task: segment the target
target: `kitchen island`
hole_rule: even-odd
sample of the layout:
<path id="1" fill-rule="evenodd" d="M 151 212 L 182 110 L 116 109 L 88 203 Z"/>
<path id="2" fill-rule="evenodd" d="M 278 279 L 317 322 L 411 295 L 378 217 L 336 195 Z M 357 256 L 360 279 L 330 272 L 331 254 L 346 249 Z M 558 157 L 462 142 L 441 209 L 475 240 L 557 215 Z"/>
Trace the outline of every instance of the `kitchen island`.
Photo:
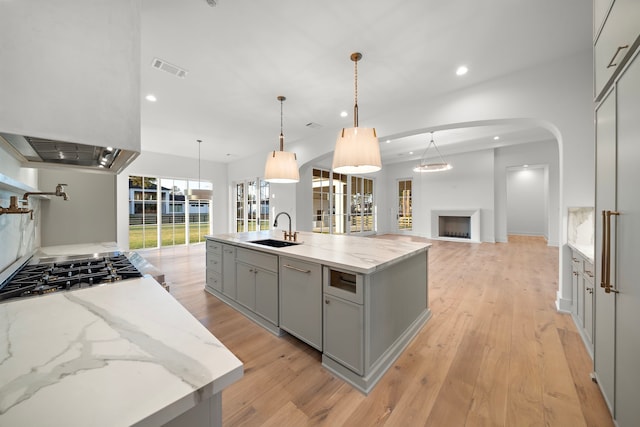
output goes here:
<path id="1" fill-rule="evenodd" d="M 71 291 L 7 302 L 0 305 L 0 426 L 158 426 L 221 425 L 221 391 L 243 376 L 243 364 L 152 278 L 144 277 Z"/>
<path id="2" fill-rule="evenodd" d="M 275 334 L 289 333 L 322 352 L 322 365 L 364 393 L 368 393 L 429 319 L 427 269 L 429 244 L 339 235 L 327 235 L 305 232 L 298 233 L 298 242 L 283 242 L 281 233 L 274 231 L 207 235 L 206 290 Z"/>

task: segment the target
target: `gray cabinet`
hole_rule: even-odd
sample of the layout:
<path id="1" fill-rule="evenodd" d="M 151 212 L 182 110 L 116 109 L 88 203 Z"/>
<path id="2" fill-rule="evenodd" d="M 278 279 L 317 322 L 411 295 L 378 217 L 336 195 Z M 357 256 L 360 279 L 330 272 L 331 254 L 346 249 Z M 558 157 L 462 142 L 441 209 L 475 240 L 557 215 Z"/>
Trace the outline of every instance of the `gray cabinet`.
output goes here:
<path id="1" fill-rule="evenodd" d="M 236 248 L 236 300 L 245 307 L 261 316 L 277 326 L 278 322 L 278 256 L 241 248 Z"/>
<path id="2" fill-rule="evenodd" d="M 222 246 L 222 265 L 223 269 L 222 280 L 222 287 L 221 291 L 228 296 L 235 299 L 236 295 L 236 270 L 235 266 L 236 258 L 236 250 L 235 246 L 224 244 Z"/>
<path id="3" fill-rule="evenodd" d="M 638 194 L 640 149 L 640 62 L 637 49 L 626 66 L 616 77 L 612 90 L 604 96 L 596 112 L 596 214 L 600 219 L 596 224 L 596 264 L 595 297 L 594 364 L 595 376 L 618 427 L 640 426 L 640 406 L 637 401 L 640 390 L 640 371 L 636 365 L 640 357 L 640 335 L 637 330 L 640 323 L 640 284 L 637 279 L 637 267 L 640 263 L 640 251 L 636 248 L 640 238 L 640 198 Z M 604 28 L 610 24 L 611 13 Z M 639 29 L 636 23 L 636 34 Z"/>
<path id="4" fill-rule="evenodd" d="M 320 264 L 308 262 L 286 257 L 280 257 L 280 268 L 279 272 L 280 288 L 280 305 L 279 326 L 286 331 L 322 352 L 322 269 Z"/>
<path id="5" fill-rule="evenodd" d="M 594 290 L 593 283 L 594 282 L 593 265 L 590 260 L 586 258 L 576 250 L 572 250 L 572 276 L 573 302 L 574 300 L 573 312 L 574 318 L 589 352 L 593 354 L 593 330 L 594 326 L 593 321 L 593 294 Z"/>
<path id="6" fill-rule="evenodd" d="M 364 314 L 363 305 L 347 301 L 329 294 L 324 294 L 324 347 L 323 351 L 326 356 L 330 357 L 359 375 L 364 375 Z"/>
<path id="7" fill-rule="evenodd" d="M 634 44 L 639 35 L 638 26 L 640 19 L 640 2 L 636 0 L 615 0 L 608 13 L 604 14 L 606 6 L 595 2 L 594 12 L 598 12 L 598 17 L 606 16 L 606 20 L 596 38 L 594 49 L 594 92 L 597 99 L 601 99 L 604 94 L 604 90 L 611 85 L 632 55 Z"/>
<path id="8" fill-rule="evenodd" d="M 365 367 L 364 355 L 365 351 L 364 339 L 365 335 L 363 298 L 363 287 L 364 277 L 361 275 L 325 267 L 323 285 L 324 294 L 323 317 L 323 353 L 327 356 L 359 375 L 364 375 Z"/>
<path id="9" fill-rule="evenodd" d="M 206 244 L 206 287 L 218 291 L 222 291 L 222 244 L 217 242 L 207 241 Z"/>

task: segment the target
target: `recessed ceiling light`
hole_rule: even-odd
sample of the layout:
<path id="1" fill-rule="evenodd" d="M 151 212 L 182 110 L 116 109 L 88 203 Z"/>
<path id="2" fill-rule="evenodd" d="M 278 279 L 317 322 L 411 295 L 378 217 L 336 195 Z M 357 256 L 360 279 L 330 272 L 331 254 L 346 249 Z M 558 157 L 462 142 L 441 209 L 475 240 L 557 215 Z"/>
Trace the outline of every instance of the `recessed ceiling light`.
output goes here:
<path id="1" fill-rule="evenodd" d="M 387 144 L 391 143 L 391 140 L 386 140 L 386 142 Z"/>
<path id="2" fill-rule="evenodd" d="M 524 164 L 523 166 L 524 168 L 528 168 L 530 166 L 528 164 Z"/>
<path id="3" fill-rule="evenodd" d="M 347 111 L 342 111 L 340 114 L 341 118 L 342 116 L 343 118 L 348 116 L 348 115 Z"/>
<path id="4" fill-rule="evenodd" d="M 408 155 L 412 155 L 415 153 L 412 151 L 408 153 L 410 154 Z"/>
<path id="5" fill-rule="evenodd" d="M 144 98 L 148 101 L 152 102 L 156 102 L 157 100 L 157 99 L 154 94 L 149 94 Z"/>
<path id="6" fill-rule="evenodd" d="M 494 138 L 494 140 L 498 140 L 501 138 L 498 136 L 494 136 L 493 140 Z"/>
<path id="7" fill-rule="evenodd" d="M 465 66 L 459 66 L 456 71 L 456 75 L 460 76 L 464 75 L 468 72 L 468 68 Z"/>

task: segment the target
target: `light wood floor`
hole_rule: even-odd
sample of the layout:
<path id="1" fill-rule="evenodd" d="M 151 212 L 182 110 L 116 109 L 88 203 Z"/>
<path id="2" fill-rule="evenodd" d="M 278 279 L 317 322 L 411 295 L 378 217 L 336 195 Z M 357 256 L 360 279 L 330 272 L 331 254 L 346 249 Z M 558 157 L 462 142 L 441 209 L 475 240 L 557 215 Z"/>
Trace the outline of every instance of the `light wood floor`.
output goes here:
<path id="1" fill-rule="evenodd" d="M 548 247 L 542 238 L 511 236 L 508 244 L 480 244 L 434 241 L 429 253 L 429 299 L 433 316 L 369 395 L 365 396 L 322 368 L 319 352 L 289 336 L 277 338 L 204 291 L 205 269 L 204 245 L 145 251 L 140 253 L 165 273 L 173 295 L 244 363 L 245 376 L 223 392 L 223 423 L 227 426 L 421 426 L 614 426 L 597 386 L 590 381 L 591 361 L 569 315 L 557 313 L 554 303 L 558 286 L 558 248 Z M 420 240 L 412 237 L 386 235 L 377 238 Z"/>

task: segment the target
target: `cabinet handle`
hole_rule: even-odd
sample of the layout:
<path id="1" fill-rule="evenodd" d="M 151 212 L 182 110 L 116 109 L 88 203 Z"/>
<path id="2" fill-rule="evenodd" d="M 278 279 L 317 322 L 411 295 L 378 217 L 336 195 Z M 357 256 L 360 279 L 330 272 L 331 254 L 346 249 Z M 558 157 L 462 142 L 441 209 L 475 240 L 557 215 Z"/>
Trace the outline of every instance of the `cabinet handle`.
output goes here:
<path id="1" fill-rule="evenodd" d="M 593 294 L 593 288 L 589 287 L 584 288 L 586 289 L 589 294 Z"/>
<path id="2" fill-rule="evenodd" d="M 585 272 L 589 277 L 593 278 L 594 276 L 592 272 L 588 270 L 585 271 Z"/>
<path id="3" fill-rule="evenodd" d="M 330 300 L 326 299 L 325 300 L 325 304 L 328 304 L 326 305 L 330 304 Z"/>
<path id="4" fill-rule="evenodd" d="M 601 285 L 604 289 L 605 293 L 618 293 L 618 291 L 614 289 L 610 282 L 611 256 L 611 216 L 617 216 L 621 214 L 618 212 L 609 210 L 605 211 L 603 209 L 603 220 L 602 263 L 601 272 L 602 276 Z"/>
<path id="5" fill-rule="evenodd" d="M 578 258 L 572 257 L 572 261 L 574 262 L 578 262 L 580 260 L 576 259 Z"/>
<path id="6" fill-rule="evenodd" d="M 623 46 L 619 46 L 614 54 L 606 68 L 609 68 L 616 67 L 618 64 L 614 62 L 619 53 L 624 49 L 628 49 L 629 47 L 629 45 L 625 45 Z"/>
<path id="7" fill-rule="evenodd" d="M 284 264 L 283 267 L 297 271 L 302 273 L 309 274 L 311 273 L 311 270 L 306 270 L 298 268 L 297 267 L 286 264 Z"/>

